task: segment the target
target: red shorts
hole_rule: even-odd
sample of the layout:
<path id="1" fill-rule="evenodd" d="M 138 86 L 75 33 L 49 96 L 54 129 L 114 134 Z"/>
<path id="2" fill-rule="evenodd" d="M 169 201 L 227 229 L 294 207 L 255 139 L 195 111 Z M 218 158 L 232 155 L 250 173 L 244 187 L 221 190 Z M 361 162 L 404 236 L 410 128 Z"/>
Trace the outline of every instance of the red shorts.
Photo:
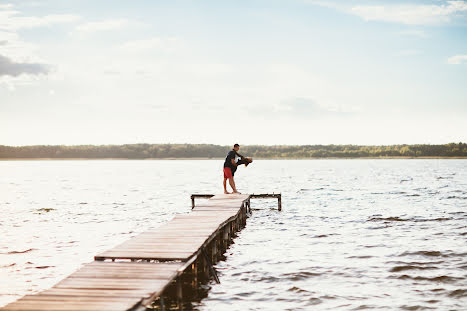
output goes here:
<path id="1" fill-rule="evenodd" d="M 224 178 L 229 178 L 233 177 L 232 174 L 231 168 L 229 167 L 224 167 L 223 170 L 224 174 Z"/>

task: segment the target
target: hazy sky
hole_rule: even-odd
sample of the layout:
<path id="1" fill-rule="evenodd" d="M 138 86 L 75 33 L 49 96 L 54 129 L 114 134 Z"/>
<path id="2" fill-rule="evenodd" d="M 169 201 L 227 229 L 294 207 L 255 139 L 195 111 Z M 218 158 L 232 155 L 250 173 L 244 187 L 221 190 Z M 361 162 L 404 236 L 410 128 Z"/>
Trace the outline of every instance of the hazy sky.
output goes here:
<path id="1" fill-rule="evenodd" d="M 157 0 L 74 0 L 0 1 L 0 145 L 52 144 L 190 143 L 241 144 L 360 144 L 439 143 L 467 141 L 467 1 L 391 1 L 237 0 L 193 1 Z"/>

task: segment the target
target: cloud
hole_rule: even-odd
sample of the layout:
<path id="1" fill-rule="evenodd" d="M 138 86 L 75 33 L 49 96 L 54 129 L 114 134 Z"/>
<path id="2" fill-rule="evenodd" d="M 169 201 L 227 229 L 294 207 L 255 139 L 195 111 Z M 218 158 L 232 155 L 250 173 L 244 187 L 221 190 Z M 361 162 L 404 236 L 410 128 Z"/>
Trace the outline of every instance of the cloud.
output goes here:
<path id="1" fill-rule="evenodd" d="M 317 104 L 313 99 L 307 98 L 299 98 L 292 98 L 281 102 L 273 107 L 273 112 L 284 116 L 288 116 L 308 118 L 315 118 L 332 117 L 348 115 L 353 112 L 348 111 L 344 111 L 337 107 L 327 107 Z"/>
<path id="2" fill-rule="evenodd" d="M 122 50 L 128 52 L 143 52 L 156 50 L 169 51 L 173 50 L 174 47 L 177 42 L 177 38 L 166 38 L 155 37 L 147 39 L 137 40 L 125 42 L 121 47 Z"/>
<path id="3" fill-rule="evenodd" d="M 405 56 L 418 55 L 422 53 L 421 51 L 417 50 L 410 49 L 408 50 L 402 50 L 398 52 L 398 55 Z"/>
<path id="4" fill-rule="evenodd" d="M 456 55 L 451 57 L 447 59 L 448 64 L 459 64 L 466 63 L 467 65 L 467 55 Z"/>
<path id="5" fill-rule="evenodd" d="M 48 65 L 37 63 L 21 63 L 12 61 L 10 58 L 0 55 L 0 76 L 18 76 L 22 74 L 30 74 L 35 75 L 42 74 L 46 74 L 50 72 L 50 68 Z"/>
<path id="6" fill-rule="evenodd" d="M 398 34 L 406 36 L 411 36 L 423 38 L 428 38 L 429 36 L 422 30 L 418 30 L 412 29 L 414 30 L 406 30 L 398 32 Z"/>
<path id="7" fill-rule="evenodd" d="M 78 25 L 75 29 L 79 32 L 83 32 L 87 33 L 91 32 L 108 31 L 121 29 L 126 26 L 128 25 L 128 20 L 124 19 L 110 19 L 101 21 L 94 22 L 90 22 Z"/>
<path id="8" fill-rule="evenodd" d="M 447 23 L 451 21 L 456 17 L 466 15 L 467 11 L 467 2 L 458 0 L 454 1 L 445 1 L 441 4 L 399 4 L 377 5 L 361 5 L 351 6 L 334 2 L 328 3 L 321 1 L 311 1 L 309 3 L 316 5 L 337 9 L 346 13 L 358 16 L 367 21 L 380 21 L 413 25 L 433 25 Z"/>
<path id="9" fill-rule="evenodd" d="M 23 29 L 40 27 L 51 26 L 57 24 L 74 22 L 80 19 L 80 17 L 76 15 L 68 14 L 55 14 L 38 17 L 32 16 L 28 17 L 22 16 L 17 16 L 20 12 L 12 10 L 0 10 L 0 29 L 12 31 Z"/>

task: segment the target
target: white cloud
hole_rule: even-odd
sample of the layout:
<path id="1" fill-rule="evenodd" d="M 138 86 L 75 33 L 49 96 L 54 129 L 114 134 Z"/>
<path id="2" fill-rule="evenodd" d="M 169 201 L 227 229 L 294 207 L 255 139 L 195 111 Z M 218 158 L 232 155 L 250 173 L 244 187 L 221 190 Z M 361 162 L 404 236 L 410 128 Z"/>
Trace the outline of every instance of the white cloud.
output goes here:
<path id="1" fill-rule="evenodd" d="M 13 5 L 11 4 L 0 4 L 0 9 L 8 9 L 13 7 Z"/>
<path id="2" fill-rule="evenodd" d="M 306 2 L 316 5 L 337 9 L 360 17 L 367 21 L 381 21 L 399 23 L 411 25 L 433 25 L 445 23 L 452 21 L 456 16 L 467 14 L 467 2 L 459 0 L 451 1 L 443 1 L 444 3 L 436 5 L 436 4 L 429 5 L 425 4 L 399 4 L 377 5 L 361 5 L 351 6 L 334 2 L 329 3 L 321 1 L 316 1 L 310 0 Z"/>
<path id="3" fill-rule="evenodd" d="M 19 16 L 20 12 L 15 10 L 11 9 L 0 8 L 0 29 L 12 31 L 20 30 L 21 29 L 32 28 L 50 26 L 57 24 L 74 22 L 80 19 L 80 17 L 76 15 L 68 14 L 56 14 L 46 15 L 41 17 L 31 16 Z"/>
<path id="4" fill-rule="evenodd" d="M 428 38 L 429 36 L 422 30 L 417 30 L 413 29 L 411 30 L 406 30 L 398 32 L 398 34 L 406 36 L 411 36 L 423 38 Z"/>
<path id="5" fill-rule="evenodd" d="M 436 24 L 450 21 L 453 15 L 460 12 L 467 11 L 467 4 L 463 1 L 451 1 L 446 4 L 440 5 L 403 5 L 381 6 L 367 5 L 369 6 L 356 6 L 352 8 L 350 12 L 368 21 L 375 20 L 408 24 Z"/>
<path id="6" fill-rule="evenodd" d="M 155 37 L 147 39 L 136 40 L 125 42 L 121 47 L 122 50 L 126 52 L 141 52 L 152 51 L 156 50 L 169 52 L 173 50 L 178 42 L 176 38 L 166 38 Z"/>
<path id="7" fill-rule="evenodd" d="M 293 97 L 279 102 L 273 105 L 272 113 L 279 113 L 285 116 L 289 116 L 309 119 L 312 118 L 316 119 L 319 118 L 327 118 L 332 117 L 347 116 L 354 113 L 356 111 L 349 110 L 342 106 L 326 106 L 317 104 L 315 100 L 309 98 Z"/>
<path id="8" fill-rule="evenodd" d="M 108 31 L 121 29 L 126 26 L 128 25 L 128 20 L 124 19 L 109 19 L 107 20 L 100 21 L 94 22 L 90 22 L 78 25 L 76 28 L 77 31 L 82 32 L 89 32 Z"/>
<path id="9" fill-rule="evenodd" d="M 417 50 L 410 49 L 408 50 L 402 50 L 398 52 L 398 55 L 405 56 L 417 55 L 421 54 L 421 51 Z"/>
<path id="10" fill-rule="evenodd" d="M 46 74 L 50 72 L 50 69 L 48 65 L 37 63 L 26 63 L 16 62 L 5 56 L 0 55 L 0 76 L 18 76 L 22 74 L 30 74 L 35 75 L 42 74 Z"/>
<path id="11" fill-rule="evenodd" d="M 51 14 L 43 16 L 25 16 L 12 5 L 0 5 L 0 83 L 7 84 L 9 89 L 14 90 L 14 85 L 36 80 L 39 75 L 50 73 L 52 67 L 44 63 L 38 52 L 38 46 L 32 42 L 28 42 L 20 37 L 20 30 L 41 27 L 47 27 L 59 24 L 71 23 L 80 19 L 80 17 L 72 14 Z"/>
<path id="12" fill-rule="evenodd" d="M 467 55 L 456 55 L 449 58 L 448 58 L 447 62 L 450 64 L 458 64 L 467 63 Z"/>

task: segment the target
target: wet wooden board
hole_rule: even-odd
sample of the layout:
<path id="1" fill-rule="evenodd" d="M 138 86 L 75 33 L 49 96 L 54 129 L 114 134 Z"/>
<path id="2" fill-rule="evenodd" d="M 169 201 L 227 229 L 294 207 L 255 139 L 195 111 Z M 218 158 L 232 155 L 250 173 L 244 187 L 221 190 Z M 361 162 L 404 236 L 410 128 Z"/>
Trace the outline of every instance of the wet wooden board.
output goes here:
<path id="1" fill-rule="evenodd" d="M 175 216 L 172 220 L 158 228 L 144 232 L 129 240 L 124 242 L 109 250 L 103 252 L 95 256 L 95 260 L 112 259 L 135 259 L 158 260 L 178 260 L 187 261 L 198 252 L 200 248 L 222 228 L 230 222 L 236 219 L 245 200 L 248 199 L 248 195 L 218 195 L 208 200 L 208 202 L 213 201 L 217 203 L 209 205 L 203 210 L 195 210 L 188 214 L 183 214 Z"/>
<path id="2" fill-rule="evenodd" d="M 245 200 L 249 199 L 249 195 L 231 195 L 220 194 L 197 206 L 188 214 L 177 215 L 172 220 L 158 228 L 153 228 L 134 237 L 109 250 L 95 256 L 96 260 L 111 259 L 148 259 L 161 261 L 168 260 L 182 261 L 180 263 L 116 262 L 96 261 L 85 265 L 80 269 L 51 288 L 36 295 L 28 295 L 0 309 L 6 311 L 110 311 L 129 310 L 160 295 L 166 287 L 170 285 L 177 276 L 179 269 L 207 243 L 218 234 L 220 229 L 237 219 Z"/>
<path id="3" fill-rule="evenodd" d="M 235 214 L 235 215 L 239 213 L 239 211 L 238 207 L 219 206 L 217 205 L 199 206 L 197 205 L 194 209 L 193 207 L 193 212 L 197 212 L 202 213 L 200 212 L 215 213 L 227 213 L 229 212 Z"/>
<path id="4" fill-rule="evenodd" d="M 14 310 L 33 311 L 51 310 L 62 311 L 92 311 L 105 310 L 111 311 L 128 310 L 141 303 L 145 299 L 162 292 L 176 277 L 183 264 L 170 263 L 137 263 L 105 262 L 92 262 L 84 266 L 51 288 L 36 295 L 28 295 L 0 309 L 4 311 Z"/>
<path id="5" fill-rule="evenodd" d="M 209 199 L 209 200 L 222 199 L 230 199 L 232 200 L 236 199 L 243 200 L 243 201 L 249 198 L 250 196 L 250 194 L 237 194 L 239 193 L 233 194 L 225 194 L 221 193 L 223 194 L 217 194 L 210 198 Z"/>
<path id="6" fill-rule="evenodd" d="M 83 300 L 79 301 L 70 301 L 66 300 L 58 301 L 46 301 L 24 300 L 20 300 L 10 304 L 0 310 L 7 311 L 110 311 L 129 310 L 140 303 L 141 299 L 134 298 L 132 299 L 128 299 L 124 301 L 120 300 L 103 300 L 99 302 Z"/>

